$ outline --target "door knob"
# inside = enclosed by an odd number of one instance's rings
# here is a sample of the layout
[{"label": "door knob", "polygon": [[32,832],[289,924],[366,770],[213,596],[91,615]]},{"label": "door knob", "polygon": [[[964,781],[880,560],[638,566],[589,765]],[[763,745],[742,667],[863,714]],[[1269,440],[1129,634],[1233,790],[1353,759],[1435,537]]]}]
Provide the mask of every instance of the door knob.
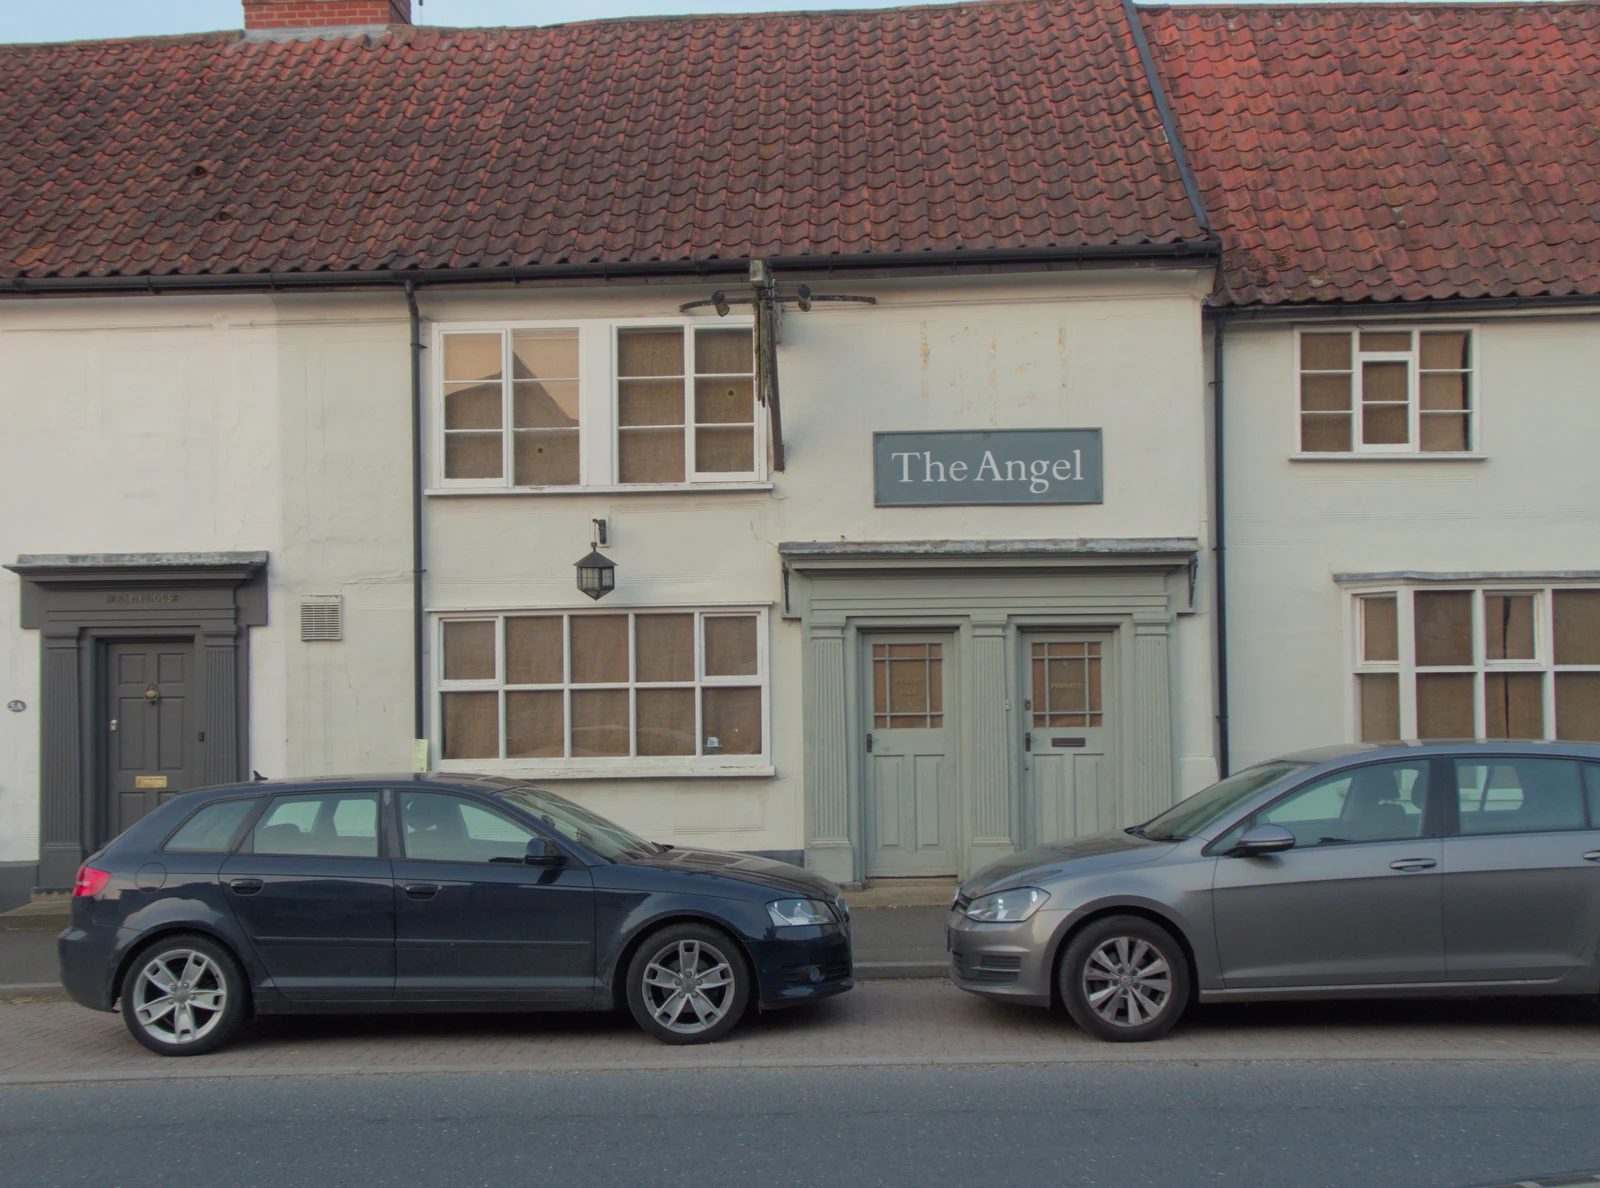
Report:
[{"label": "door knob", "polygon": [[1600,862],[1600,850],[1586,852],[1583,856],[1585,860],[1593,862]]},{"label": "door knob", "polygon": [[259,878],[235,878],[230,881],[230,887],[238,895],[251,895],[259,892],[265,883]]},{"label": "door knob", "polygon": [[408,897],[418,900],[427,900],[432,898],[438,893],[439,889],[438,885],[424,884],[407,884],[402,888]]}]

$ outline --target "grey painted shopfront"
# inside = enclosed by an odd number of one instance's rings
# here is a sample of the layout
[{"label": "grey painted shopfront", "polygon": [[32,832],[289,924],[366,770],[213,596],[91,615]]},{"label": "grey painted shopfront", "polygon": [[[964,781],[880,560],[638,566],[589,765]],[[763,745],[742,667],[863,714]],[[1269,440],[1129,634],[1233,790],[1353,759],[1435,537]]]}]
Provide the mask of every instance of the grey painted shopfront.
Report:
[{"label": "grey painted shopfront", "polygon": [[[1172,658],[1175,616],[1192,611],[1191,570],[1199,545],[1191,538],[1122,540],[943,541],[874,543],[787,542],[779,545],[789,579],[789,614],[803,622],[807,865],[843,883],[875,876],[968,873],[1018,848],[1146,820],[1172,803],[1178,783],[1174,755]],[[1053,667],[1088,675],[1081,700],[1051,706],[1037,677]],[[897,651],[914,675],[902,682],[919,703],[895,705]],[[914,730],[894,729],[908,718]]]}]

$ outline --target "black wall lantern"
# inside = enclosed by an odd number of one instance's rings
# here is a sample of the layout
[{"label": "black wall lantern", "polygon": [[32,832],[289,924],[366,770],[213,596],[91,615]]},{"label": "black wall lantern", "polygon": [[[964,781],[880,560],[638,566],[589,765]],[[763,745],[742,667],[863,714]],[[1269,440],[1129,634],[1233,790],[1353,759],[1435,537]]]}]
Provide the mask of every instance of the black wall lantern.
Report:
[{"label": "black wall lantern", "polygon": [[577,585],[580,591],[592,599],[599,600],[615,589],[615,563],[598,551],[599,547],[607,543],[607,525],[605,520],[597,519],[593,521],[594,529],[591,552],[575,564],[577,572]]}]

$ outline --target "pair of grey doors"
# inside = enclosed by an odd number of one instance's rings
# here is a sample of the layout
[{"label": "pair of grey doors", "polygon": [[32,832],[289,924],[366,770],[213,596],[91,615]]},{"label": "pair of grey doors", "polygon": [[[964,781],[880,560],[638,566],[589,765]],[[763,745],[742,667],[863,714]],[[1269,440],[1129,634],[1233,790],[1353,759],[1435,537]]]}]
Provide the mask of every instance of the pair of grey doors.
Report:
[{"label": "pair of grey doors", "polygon": [[1569,758],[1475,753],[1364,765],[1311,781],[1240,824],[1278,824],[1296,834],[1295,848],[1269,858],[1216,860],[1213,906],[1221,971],[1227,988],[1543,981],[1591,973],[1600,929],[1600,765]]},{"label": "pair of grey doors", "polygon": [[[863,700],[868,713],[865,793],[867,846],[866,872],[869,877],[932,877],[954,875],[960,870],[961,815],[956,748],[962,722],[953,633],[869,635],[862,660],[867,674]],[[1024,636],[1022,716],[1024,844],[1036,844],[1099,831],[1116,825],[1116,795],[1110,762],[1109,677],[1107,637],[1041,633]],[[986,695],[1006,697],[998,689]]]}]

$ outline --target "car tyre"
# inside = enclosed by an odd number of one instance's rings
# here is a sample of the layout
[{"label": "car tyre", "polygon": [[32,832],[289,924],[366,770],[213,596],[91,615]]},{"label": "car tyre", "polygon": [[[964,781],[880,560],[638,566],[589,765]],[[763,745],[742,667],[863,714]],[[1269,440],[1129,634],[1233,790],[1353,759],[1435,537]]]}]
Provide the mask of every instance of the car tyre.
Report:
[{"label": "car tyre", "polygon": [[665,1043],[682,1045],[715,1042],[732,1030],[747,1009],[752,979],[740,948],[729,935],[716,928],[695,924],[672,925],[647,937],[630,962],[627,974],[627,1002],[637,1023],[648,1034]]},{"label": "car tyre", "polygon": [[1184,951],[1170,932],[1154,922],[1139,916],[1112,916],[1091,923],[1071,939],[1060,961],[1058,977],[1060,996],[1069,1014],[1081,1029],[1101,1039],[1118,1043],[1156,1040],[1170,1031],[1186,1009],[1190,995],[1190,975]]},{"label": "car tyre", "polygon": [[194,1056],[217,1050],[234,1037],[250,1015],[249,992],[244,972],[233,954],[221,943],[196,933],[165,936],[143,949],[127,967],[120,989],[121,1014],[131,1035],[146,1048],[164,1056]]}]

